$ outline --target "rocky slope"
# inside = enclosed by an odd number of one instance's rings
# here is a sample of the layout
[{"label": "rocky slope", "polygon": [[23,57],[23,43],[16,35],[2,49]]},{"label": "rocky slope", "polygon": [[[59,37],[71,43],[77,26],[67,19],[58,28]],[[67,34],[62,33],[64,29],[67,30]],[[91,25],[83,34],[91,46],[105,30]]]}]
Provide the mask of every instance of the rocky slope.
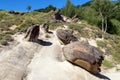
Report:
[{"label": "rocky slope", "polygon": [[[85,70],[66,61],[62,55],[62,50],[61,52],[62,47],[58,41],[56,36],[53,32],[53,34],[49,34],[50,36],[50,38],[45,38],[45,36],[44,35],[39,37],[40,41],[42,41],[42,44],[41,42],[37,43],[28,42],[23,39],[24,34],[17,34],[13,36],[15,40],[14,44],[11,45],[3,49],[2,50],[0,53],[0,80],[107,80],[105,79],[112,80],[119,80],[119,75],[120,73],[104,73],[105,75],[102,74],[94,75]],[[118,79],[114,79],[114,77],[118,77]]]},{"label": "rocky slope", "polygon": [[[92,45],[101,49],[104,51],[106,56],[103,64],[107,67],[103,68],[101,74],[95,75],[92,74],[81,68],[77,66],[75,66],[70,63],[66,61],[62,55],[61,48],[64,46],[61,46],[55,34],[55,31],[53,31],[53,34],[41,34],[39,37],[39,41],[36,43],[28,42],[23,39],[24,34],[14,34],[17,32],[24,32],[28,26],[32,23],[37,24],[35,23],[40,24],[44,22],[49,21],[50,16],[52,12],[47,13],[37,12],[26,13],[23,15],[18,15],[10,14],[6,11],[1,11],[0,14],[2,14],[2,16],[0,19],[0,43],[4,45],[6,45],[8,41],[9,45],[10,46],[1,46],[0,44],[0,80],[102,80],[107,80],[105,79],[112,80],[120,80],[119,78],[120,72],[117,72],[116,69],[104,70],[107,68],[116,67],[117,65],[115,64],[119,64],[120,58],[119,51],[120,37],[118,36],[107,34],[102,33],[100,29],[95,26],[93,26],[89,25],[86,21],[81,21],[78,23],[64,23],[60,22],[60,23],[49,24],[50,28],[51,29],[55,29],[60,26],[67,26],[67,27],[75,30],[74,35],[75,33],[76,37],[84,41],[89,42],[91,46]],[[101,38],[101,35],[104,35],[104,39]],[[13,35],[13,39],[12,40],[11,35]],[[120,67],[116,68],[118,69],[120,69]],[[14,42],[9,42],[9,41],[13,41]]]}]

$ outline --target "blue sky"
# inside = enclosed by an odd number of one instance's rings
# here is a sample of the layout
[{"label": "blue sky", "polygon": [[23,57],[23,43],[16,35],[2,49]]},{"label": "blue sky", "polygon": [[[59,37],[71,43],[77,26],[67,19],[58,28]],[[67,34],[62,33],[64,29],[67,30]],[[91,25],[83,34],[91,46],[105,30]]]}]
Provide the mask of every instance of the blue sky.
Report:
[{"label": "blue sky", "polygon": [[[66,0],[0,0],[0,9],[10,10],[25,11],[26,11],[26,7],[29,5],[32,6],[32,10],[39,9],[40,8],[44,8],[48,6],[48,5],[52,5],[58,8],[59,8],[63,7],[66,3]],[[75,5],[83,4],[84,3],[88,1],[91,1],[89,0],[71,0],[71,2]]]},{"label": "blue sky", "polygon": [[[64,6],[65,6],[66,2],[66,0],[0,0],[0,9],[10,10],[25,11],[26,11],[26,7],[29,5],[32,6],[32,10],[39,9],[40,8],[44,8],[48,6],[48,5],[52,5],[58,8],[60,8]],[[71,0],[71,2],[75,5],[79,5],[87,2],[91,0]]]}]

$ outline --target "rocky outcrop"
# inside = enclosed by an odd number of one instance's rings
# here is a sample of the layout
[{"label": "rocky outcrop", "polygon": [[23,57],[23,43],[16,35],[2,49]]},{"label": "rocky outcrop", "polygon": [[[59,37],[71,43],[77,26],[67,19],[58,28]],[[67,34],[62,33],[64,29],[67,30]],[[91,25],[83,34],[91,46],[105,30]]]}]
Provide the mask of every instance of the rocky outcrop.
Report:
[{"label": "rocky outcrop", "polygon": [[87,70],[93,73],[97,73],[100,72],[100,67],[102,63],[103,57],[103,53],[98,49],[94,47],[89,45],[89,44],[77,41],[78,42],[74,42],[67,45],[63,48],[63,53],[66,59],[67,60],[74,64],[75,64],[82,67]]},{"label": "rocky outcrop", "polygon": [[38,25],[33,25],[28,28],[26,33],[25,38],[29,41],[36,41],[38,39],[39,33],[39,25],[37,24]]},{"label": "rocky outcrop", "polygon": [[72,18],[73,23],[74,22],[78,22],[79,18],[78,19],[76,13]]},{"label": "rocky outcrop", "polygon": [[44,30],[42,31],[46,33],[49,32],[49,25],[46,23],[45,23],[41,25],[41,29]]},{"label": "rocky outcrop", "polygon": [[60,29],[59,28],[56,32],[56,34],[59,40],[62,44],[66,44],[65,45],[70,43],[71,42],[78,41],[78,40],[72,33],[71,31],[71,33],[66,30]]},{"label": "rocky outcrop", "polygon": [[54,13],[51,18],[50,23],[60,22],[64,22],[63,18],[60,13],[60,9],[56,9]]},{"label": "rocky outcrop", "polygon": [[18,14],[23,15],[26,14],[24,12],[12,11],[14,10],[8,12],[8,13],[16,15],[20,15]]}]

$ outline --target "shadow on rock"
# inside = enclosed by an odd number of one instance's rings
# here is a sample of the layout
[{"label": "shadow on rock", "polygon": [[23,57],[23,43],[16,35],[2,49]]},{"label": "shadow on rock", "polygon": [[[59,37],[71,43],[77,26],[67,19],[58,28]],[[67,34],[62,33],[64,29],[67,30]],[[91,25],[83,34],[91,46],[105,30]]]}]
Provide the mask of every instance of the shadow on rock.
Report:
[{"label": "shadow on rock", "polygon": [[53,34],[53,32],[52,31],[48,31],[49,34]]},{"label": "shadow on rock", "polygon": [[98,73],[93,73],[82,67],[69,61],[67,60],[69,62],[73,65],[81,68],[87,71],[91,74],[103,80],[112,80],[110,78],[102,74]]},{"label": "shadow on rock", "polygon": [[44,41],[39,39],[36,41],[35,42],[43,46],[49,46],[53,44],[50,42]]},{"label": "shadow on rock", "polygon": [[98,73],[99,74],[92,74],[99,78],[105,80],[112,80],[106,76],[102,74]]}]

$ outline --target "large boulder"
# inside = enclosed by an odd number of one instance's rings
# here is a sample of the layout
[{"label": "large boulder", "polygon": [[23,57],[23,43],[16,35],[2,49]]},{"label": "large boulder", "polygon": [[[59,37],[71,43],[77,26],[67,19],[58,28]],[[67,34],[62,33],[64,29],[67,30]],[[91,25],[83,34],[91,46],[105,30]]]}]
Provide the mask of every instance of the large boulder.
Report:
[{"label": "large boulder", "polygon": [[39,25],[37,24],[38,25],[33,25],[29,27],[28,27],[25,37],[28,41],[37,41],[39,34]]},{"label": "large boulder", "polygon": [[65,45],[70,43],[71,42],[78,41],[78,39],[72,34],[73,33],[66,30],[61,29],[57,29],[56,32],[56,34],[60,42]]},{"label": "large boulder", "polygon": [[103,56],[103,51],[102,53],[99,49],[88,44],[83,42],[76,41],[76,42],[71,43],[67,45],[63,48],[63,54],[66,60],[70,61],[70,62],[79,66],[93,73],[97,73],[101,71],[100,68],[101,65],[104,57]]}]

